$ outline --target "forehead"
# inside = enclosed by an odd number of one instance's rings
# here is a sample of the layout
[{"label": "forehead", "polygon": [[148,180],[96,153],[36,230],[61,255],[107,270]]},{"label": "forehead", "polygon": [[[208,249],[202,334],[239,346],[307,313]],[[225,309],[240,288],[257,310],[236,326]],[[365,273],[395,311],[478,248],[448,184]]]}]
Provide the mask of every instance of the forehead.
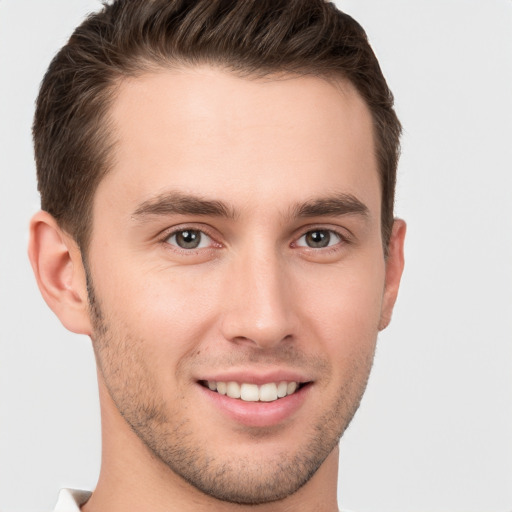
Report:
[{"label": "forehead", "polygon": [[312,76],[281,76],[262,79],[242,78],[217,68],[204,66],[184,69],[165,70],[126,80],[121,84],[111,112],[111,119],[116,141],[113,169],[100,185],[97,195],[101,197],[103,189],[117,190],[115,196],[133,210],[140,202],[171,189],[222,199],[237,206],[249,207],[255,198],[265,198],[280,203],[301,201],[305,198],[337,192],[354,194],[370,206],[380,201],[379,184],[374,148],[372,122],[368,108],[352,85],[343,81],[335,82]]}]

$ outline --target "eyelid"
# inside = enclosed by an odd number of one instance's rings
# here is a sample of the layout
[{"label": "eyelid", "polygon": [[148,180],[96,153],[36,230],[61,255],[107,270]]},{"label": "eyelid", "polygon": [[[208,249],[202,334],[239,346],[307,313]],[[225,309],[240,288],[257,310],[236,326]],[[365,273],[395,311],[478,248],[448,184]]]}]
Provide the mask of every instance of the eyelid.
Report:
[{"label": "eyelid", "polygon": [[[185,253],[190,253],[196,251],[207,250],[213,248],[219,248],[223,245],[217,241],[217,237],[212,233],[213,230],[206,225],[203,224],[187,223],[181,224],[167,228],[159,233],[158,237],[160,241],[168,246],[172,246],[174,250],[181,251]],[[211,240],[209,247],[198,248],[194,249],[185,249],[168,242],[169,238],[179,233],[187,230],[192,231],[197,231]]]},{"label": "eyelid", "polygon": [[[171,245],[181,250],[190,251],[205,249],[209,247],[212,241],[211,237],[202,231],[198,230],[185,229],[170,234],[170,236],[166,238],[166,242]],[[197,247],[189,247],[191,248],[180,247],[176,239],[180,233],[188,233],[192,232],[199,233],[199,239]]]},{"label": "eyelid", "polygon": [[[331,229],[319,229],[315,229],[309,230],[302,235],[297,239],[295,243],[297,247],[302,247],[314,250],[331,249],[345,241],[343,237],[337,232]],[[333,234],[337,239],[336,243],[330,244],[325,247],[311,247],[305,244],[301,244],[297,243],[302,239],[305,238],[308,234],[316,231],[324,231],[330,233],[331,237]]]},{"label": "eyelid", "polygon": [[[321,225],[312,225],[306,226],[301,228],[297,235],[294,239],[292,245],[296,245],[296,242],[307,234],[313,231],[327,231],[335,235],[340,239],[339,243],[343,244],[347,244],[352,243],[353,239],[353,235],[348,229],[339,227],[339,226],[326,225],[319,224]],[[315,251],[319,251],[320,249],[308,247],[309,246],[298,246],[300,247],[304,247]],[[331,249],[339,244],[337,244],[323,248],[325,250]]]}]

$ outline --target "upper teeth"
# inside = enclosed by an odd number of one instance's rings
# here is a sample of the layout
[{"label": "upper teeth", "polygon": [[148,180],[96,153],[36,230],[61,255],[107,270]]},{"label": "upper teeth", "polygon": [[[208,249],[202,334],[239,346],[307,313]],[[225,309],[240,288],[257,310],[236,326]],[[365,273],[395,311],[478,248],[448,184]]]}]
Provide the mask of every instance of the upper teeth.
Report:
[{"label": "upper teeth", "polygon": [[261,401],[268,402],[276,400],[292,394],[298,389],[298,382],[288,382],[284,381],[276,383],[266,383],[260,386],[255,384],[231,382],[227,382],[207,381],[207,385],[209,389],[232,398],[238,398],[247,401]]}]

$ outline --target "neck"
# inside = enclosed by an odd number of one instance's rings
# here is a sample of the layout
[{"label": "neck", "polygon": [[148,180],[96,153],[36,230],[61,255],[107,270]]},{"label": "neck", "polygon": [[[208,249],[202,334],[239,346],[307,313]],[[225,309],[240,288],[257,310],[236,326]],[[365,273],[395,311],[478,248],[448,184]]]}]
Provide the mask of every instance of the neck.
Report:
[{"label": "neck", "polygon": [[205,512],[213,510],[220,512],[242,512],[246,510],[253,512],[286,512],[297,510],[304,512],[337,512],[337,480],[339,451],[337,447],[330,453],[319,469],[308,482],[295,493],[279,501],[257,505],[242,505],[220,501],[201,492],[172,471],[138,438],[118,412],[105,389],[100,382],[100,398],[102,418],[102,436],[103,442],[101,471],[97,487],[89,501],[82,508],[82,512],[128,512],[142,510],[150,510],[154,512]]}]

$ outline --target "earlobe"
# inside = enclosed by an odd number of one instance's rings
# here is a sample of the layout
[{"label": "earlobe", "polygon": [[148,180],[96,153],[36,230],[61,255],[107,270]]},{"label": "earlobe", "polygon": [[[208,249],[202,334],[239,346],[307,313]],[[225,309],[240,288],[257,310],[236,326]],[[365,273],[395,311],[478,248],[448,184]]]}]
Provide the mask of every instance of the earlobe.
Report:
[{"label": "earlobe", "polygon": [[91,325],[89,320],[87,290],[84,270],[80,251],[75,241],[59,227],[55,219],[48,212],[40,211],[33,216],[30,225],[30,237],[28,253],[38,286],[45,301],[67,329],[75,333],[91,335]]},{"label": "earlobe", "polygon": [[398,293],[401,278],[404,267],[404,245],[406,229],[406,223],[400,219],[395,219],[393,226],[388,248],[388,256],[386,262],[386,267],[385,286],[380,320],[379,325],[379,330],[385,329],[390,323],[394,306]]}]

